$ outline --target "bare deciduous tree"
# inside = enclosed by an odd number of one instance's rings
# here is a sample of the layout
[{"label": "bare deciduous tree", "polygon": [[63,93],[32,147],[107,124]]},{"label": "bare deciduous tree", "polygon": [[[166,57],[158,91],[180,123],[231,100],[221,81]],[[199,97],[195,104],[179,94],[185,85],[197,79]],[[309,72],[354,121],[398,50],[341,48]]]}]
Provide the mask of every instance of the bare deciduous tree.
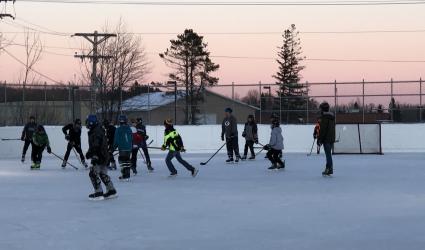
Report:
[{"label": "bare deciduous tree", "polygon": [[[41,60],[41,56],[43,52],[43,44],[41,40],[40,35],[39,33],[31,32],[27,29],[25,29],[24,39],[25,59],[25,67],[22,78],[22,81],[24,85],[30,84],[34,83],[35,79],[35,75],[32,75],[32,72],[36,64]],[[31,75],[32,77],[31,81],[28,81]]]}]

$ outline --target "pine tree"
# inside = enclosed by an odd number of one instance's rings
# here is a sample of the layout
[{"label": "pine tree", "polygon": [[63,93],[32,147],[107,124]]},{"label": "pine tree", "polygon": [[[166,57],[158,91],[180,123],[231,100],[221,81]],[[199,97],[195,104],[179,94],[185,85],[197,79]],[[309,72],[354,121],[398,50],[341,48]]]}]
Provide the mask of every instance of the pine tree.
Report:
[{"label": "pine tree", "polygon": [[210,75],[214,72],[218,70],[219,66],[211,61],[210,57],[210,53],[207,49],[207,45],[203,40],[203,36],[200,36],[191,29],[186,29],[183,34],[178,35],[176,40],[171,40],[171,45],[165,52],[160,54],[160,56],[168,66],[175,70],[174,72],[169,74],[169,78],[185,86],[186,107],[185,108],[185,120],[186,124],[198,124],[197,114],[199,113],[198,102],[203,100],[203,91],[205,87],[217,84],[219,79]]},{"label": "pine tree", "polygon": [[279,49],[277,62],[279,66],[278,72],[273,76],[276,80],[276,84],[279,85],[279,89],[278,94],[281,99],[279,102],[283,110],[286,110],[286,121],[290,122],[291,117],[296,117],[299,115],[295,113],[291,114],[291,110],[301,110],[305,108],[306,102],[305,96],[308,94],[308,90],[306,86],[300,83],[301,77],[301,71],[306,67],[301,65],[301,63],[305,58],[301,56],[302,52],[301,42],[298,37],[299,33],[296,29],[296,27],[293,23],[290,28],[284,31],[283,38],[283,45]]}]

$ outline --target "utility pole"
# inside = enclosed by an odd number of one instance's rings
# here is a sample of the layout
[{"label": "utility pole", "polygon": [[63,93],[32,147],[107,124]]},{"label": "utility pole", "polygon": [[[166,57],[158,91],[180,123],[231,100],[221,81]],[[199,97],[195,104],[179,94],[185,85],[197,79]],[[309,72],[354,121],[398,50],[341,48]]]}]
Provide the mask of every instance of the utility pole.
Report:
[{"label": "utility pole", "polygon": [[72,36],[77,36],[82,37],[89,41],[93,47],[92,51],[85,55],[77,55],[77,52],[74,57],[79,58],[83,60],[87,58],[91,60],[92,64],[91,85],[91,99],[90,112],[95,113],[97,109],[96,97],[98,77],[97,76],[97,64],[99,61],[99,59],[109,59],[113,56],[101,55],[98,54],[98,46],[109,38],[118,36],[116,34],[106,33],[99,33],[95,30],[94,33],[76,33]]},{"label": "utility pole", "polygon": [[[6,18],[10,18],[14,20],[15,18],[16,17],[11,14],[7,13],[0,13],[0,19]],[[11,2],[12,2],[13,6],[15,4],[16,0],[0,0],[0,4],[2,2],[4,2],[4,5],[3,10],[6,10],[6,6],[8,1]]]}]

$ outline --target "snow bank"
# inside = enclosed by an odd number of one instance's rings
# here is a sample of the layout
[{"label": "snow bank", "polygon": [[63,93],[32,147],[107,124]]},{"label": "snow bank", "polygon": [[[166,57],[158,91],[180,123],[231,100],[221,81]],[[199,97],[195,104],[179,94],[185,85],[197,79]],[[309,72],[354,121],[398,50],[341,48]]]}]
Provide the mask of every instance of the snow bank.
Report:
[{"label": "snow bank", "polygon": [[[382,145],[384,153],[395,152],[425,152],[425,124],[382,124]],[[221,125],[203,125],[201,126],[176,126],[176,128],[182,136],[187,150],[194,153],[202,153],[213,152],[220,147],[223,143],[220,138],[221,130]],[[313,125],[287,125],[282,126],[285,140],[285,152],[295,153],[308,152],[312,144],[312,137]],[[45,126],[50,139],[53,151],[60,154],[64,152],[66,147],[66,142],[60,127],[52,126]],[[20,156],[22,148],[22,141],[0,141],[0,157],[4,158]],[[150,139],[154,140],[153,146],[161,146],[163,139],[163,126],[148,126],[147,129]],[[22,127],[0,127],[0,138],[19,138],[21,133]],[[267,125],[259,125],[259,141],[263,144],[267,144],[271,128]],[[84,128],[82,139],[84,152],[87,148],[87,132]],[[243,151],[244,139],[240,136],[239,140],[240,146],[240,150]],[[238,125],[239,135],[243,130],[243,125]],[[158,151],[152,149],[152,153],[157,153]]]}]

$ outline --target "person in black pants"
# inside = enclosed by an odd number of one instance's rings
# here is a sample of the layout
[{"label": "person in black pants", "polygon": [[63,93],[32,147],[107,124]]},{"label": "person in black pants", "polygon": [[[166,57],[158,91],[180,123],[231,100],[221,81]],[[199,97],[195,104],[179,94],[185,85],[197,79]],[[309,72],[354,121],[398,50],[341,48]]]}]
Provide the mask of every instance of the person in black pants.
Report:
[{"label": "person in black pants", "polygon": [[109,160],[107,163],[107,167],[112,170],[116,170],[117,168],[113,153],[114,149],[114,139],[116,128],[115,126],[106,119],[103,122],[103,127],[105,131],[106,135],[108,148],[109,156]]},{"label": "person in black pants", "polygon": [[323,176],[329,176],[333,175],[333,168],[332,149],[335,142],[335,118],[334,114],[330,111],[330,107],[327,102],[323,102],[320,106],[321,111],[320,124],[320,130],[319,134],[318,139],[319,146],[323,145],[326,157],[326,165],[325,169],[322,173]]},{"label": "person in black pants", "polygon": [[258,128],[253,115],[249,115],[245,124],[243,133],[242,134],[246,141],[244,151],[244,155],[242,156],[242,160],[246,160],[247,159],[248,149],[249,149],[251,153],[251,158],[250,156],[249,160],[255,160],[254,143],[258,143]]},{"label": "person in black pants", "polygon": [[32,143],[33,138],[33,134],[34,134],[37,128],[37,124],[34,116],[30,116],[30,120],[24,127],[21,137],[21,141],[24,141],[24,146],[23,148],[21,162],[24,162],[25,160],[25,156],[29,147]]},{"label": "person in black pants", "polygon": [[226,140],[226,143],[228,155],[228,160],[226,160],[226,163],[232,163],[234,160],[233,155],[234,153],[236,158],[234,162],[238,162],[241,158],[239,153],[238,136],[237,122],[236,118],[232,115],[232,111],[233,112],[231,108],[226,108],[225,111],[225,118],[223,119],[222,126],[221,140],[223,141]]},{"label": "person in black pants", "polygon": [[137,118],[137,122],[134,127],[135,127],[136,131],[133,135],[133,140],[134,144],[132,152],[132,166],[133,172],[137,173],[136,169],[137,165],[137,155],[139,151],[140,147],[143,151],[145,158],[148,170],[150,172],[154,171],[154,169],[152,166],[148,149],[147,141],[149,137],[146,132],[146,128],[143,124],[143,122],[142,118]]},{"label": "person in black pants", "polygon": [[85,158],[81,148],[81,138],[82,124],[80,119],[76,119],[73,125],[72,123],[71,123],[63,127],[62,130],[65,136],[65,138],[68,142],[67,148],[62,165],[62,169],[66,167],[69,156],[72,149],[75,149],[78,154],[79,154],[81,162],[84,166],[86,168],[88,168],[88,166],[86,162],[85,163]]}]

